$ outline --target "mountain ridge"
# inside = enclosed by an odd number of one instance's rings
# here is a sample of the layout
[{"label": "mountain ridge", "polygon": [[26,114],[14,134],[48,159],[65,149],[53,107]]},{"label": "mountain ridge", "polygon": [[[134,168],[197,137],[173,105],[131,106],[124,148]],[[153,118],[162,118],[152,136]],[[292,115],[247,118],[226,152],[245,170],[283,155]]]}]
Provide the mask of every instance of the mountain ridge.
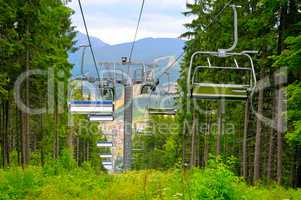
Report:
[{"label": "mountain ridge", "polygon": [[[170,56],[174,56],[176,57],[182,53],[185,41],[175,38],[158,38],[148,37],[136,41],[134,50],[132,60],[138,62],[151,63],[155,59],[162,57]],[[127,57],[130,51],[132,43],[128,42],[114,45],[107,44],[100,39],[96,37],[91,37],[91,41],[97,62],[105,61],[108,62],[120,62],[121,57]],[[82,50],[80,49],[74,53],[69,53],[69,60],[74,66],[72,73],[74,76],[79,75],[80,70],[80,66],[82,54]],[[90,50],[86,49],[85,58],[84,73],[90,72],[92,75],[95,71],[92,56]],[[76,43],[76,47],[87,43],[87,38],[85,34],[78,32],[78,33],[75,39]]]}]

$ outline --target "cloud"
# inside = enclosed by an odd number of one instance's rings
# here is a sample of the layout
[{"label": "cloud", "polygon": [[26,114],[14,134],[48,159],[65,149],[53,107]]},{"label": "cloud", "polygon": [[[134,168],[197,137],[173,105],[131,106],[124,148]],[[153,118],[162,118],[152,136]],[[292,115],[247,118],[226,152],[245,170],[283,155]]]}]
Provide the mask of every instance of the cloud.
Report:
[{"label": "cloud", "polygon": [[[82,3],[86,19],[90,34],[97,37],[110,44],[114,44],[128,42],[133,39],[134,33],[136,27],[138,15],[141,3],[141,0],[82,0]],[[186,0],[146,0],[144,10],[138,35],[138,38],[151,37],[177,37],[185,31],[183,24],[190,20],[181,14],[185,9]],[[72,18],[73,23],[79,31],[84,32],[83,22],[79,10],[77,0],[73,0],[68,6],[75,10],[75,14]]]},{"label": "cloud", "polygon": [[[142,0],[81,0],[82,4],[85,5],[101,6],[110,5],[127,5],[136,6],[141,4],[142,2]],[[145,0],[145,4],[148,5],[154,5],[158,7],[162,7],[173,6],[173,7],[177,6],[185,6],[186,0]],[[70,4],[72,5],[77,4],[77,0],[73,0]],[[187,0],[189,1],[195,1],[193,0]]]}]

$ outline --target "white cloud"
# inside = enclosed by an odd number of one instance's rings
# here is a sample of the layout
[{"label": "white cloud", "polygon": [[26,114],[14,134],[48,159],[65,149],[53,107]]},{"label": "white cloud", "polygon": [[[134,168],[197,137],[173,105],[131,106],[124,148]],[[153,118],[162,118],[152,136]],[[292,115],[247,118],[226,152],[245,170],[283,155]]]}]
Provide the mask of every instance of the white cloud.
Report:
[{"label": "white cloud", "polygon": [[[82,4],[84,9],[86,19],[90,34],[97,37],[110,44],[115,44],[132,41],[136,26],[139,7],[140,9],[141,0],[82,0]],[[183,24],[190,20],[182,15],[181,12],[185,10],[185,6],[186,0],[146,0],[145,8],[142,19],[137,39],[147,37],[177,37],[185,31]],[[83,23],[78,7],[77,0],[74,0],[69,6],[75,10],[75,15],[73,16],[72,21],[79,31],[84,32]],[[116,13],[110,13],[111,10]],[[133,9],[130,11],[127,9]]]},{"label": "white cloud", "polygon": [[[142,2],[142,0],[81,0],[82,4],[85,5],[101,6],[110,5],[125,5],[140,6],[140,5]],[[193,0],[145,0],[145,4],[148,5],[155,5],[159,7],[176,6],[178,6],[183,7],[187,1],[195,1]],[[77,4],[77,0],[73,0],[70,4],[70,5],[74,5]]]}]

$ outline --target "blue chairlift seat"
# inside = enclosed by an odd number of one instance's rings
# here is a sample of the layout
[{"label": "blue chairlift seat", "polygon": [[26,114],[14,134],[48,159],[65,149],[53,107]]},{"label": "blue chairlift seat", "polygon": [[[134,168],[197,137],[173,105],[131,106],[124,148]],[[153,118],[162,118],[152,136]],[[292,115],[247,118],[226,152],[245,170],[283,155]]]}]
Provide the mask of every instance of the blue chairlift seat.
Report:
[{"label": "blue chairlift seat", "polygon": [[113,147],[113,142],[107,142],[109,141],[105,142],[97,142],[97,147]]},{"label": "blue chairlift seat", "polygon": [[69,108],[72,113],[81,114],[99,114],[106,115],[106,114],[110,115],[114,112],[114,108],[113,101],[111,100],[82,100],[84,101],[78,100],[74,100],[69,102]]}]

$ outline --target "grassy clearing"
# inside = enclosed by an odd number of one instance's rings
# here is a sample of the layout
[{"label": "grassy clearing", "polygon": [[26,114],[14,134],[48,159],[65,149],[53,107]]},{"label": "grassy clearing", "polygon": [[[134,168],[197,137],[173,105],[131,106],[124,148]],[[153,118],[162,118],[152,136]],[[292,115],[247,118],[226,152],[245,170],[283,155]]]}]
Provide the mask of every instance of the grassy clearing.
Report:
[{"label": "grassy clearing", "polygon": [[233,174],[226,166],[221,164],[203,170],[197,169],[185,172],[180,170],[158,171],[153,170],[133,171],[127,173],[110,175],[103,173],[97,173],[88,165],[82,168],[67,169],[54,167],[43,167],[45,168],[31,166],[24,170],[20,168],[14,168],[0,171],[0,200],[17,199],[39,199],[43,200],[64,199],[81,199],[104,200],[164,200],[178,200],[182,199],[186,200],[209,199],[221,199],[266,200],[301,199],[301,190],[286,189],[275,184],[267,186],[249,186],[241,179]]}]

